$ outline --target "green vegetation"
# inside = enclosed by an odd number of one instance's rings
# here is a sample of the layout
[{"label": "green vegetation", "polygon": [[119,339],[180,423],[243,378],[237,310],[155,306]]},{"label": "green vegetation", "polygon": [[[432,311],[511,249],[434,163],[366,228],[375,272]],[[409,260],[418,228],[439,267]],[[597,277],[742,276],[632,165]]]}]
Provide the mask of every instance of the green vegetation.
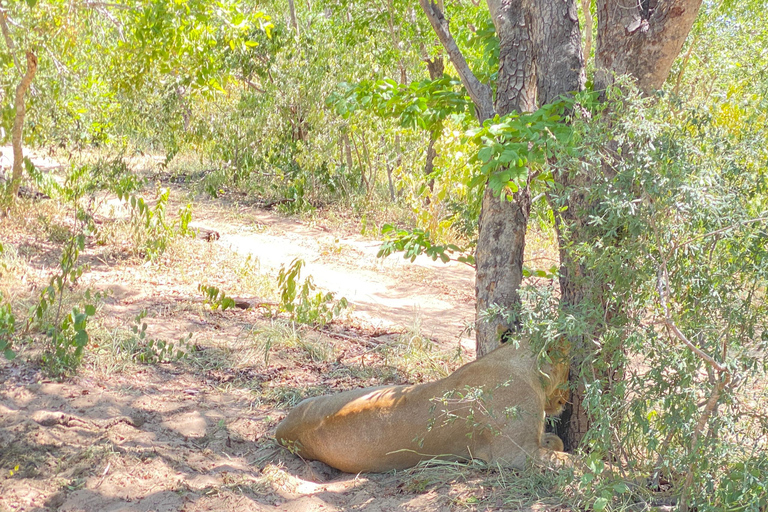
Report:
[{"label": "green vegetation", "polygon": [[[574,450],[583,457],[583,469],[560,469],[552,482],[553,494],[583,510],[622,510],[669,498],[693,510],[765,511],[768,485],[768,355],[768,12],[762,2],[705,2],[663,87],[650,95],[625,76],[605,88],[588,63],[585,89],[527,111],[493,116],[481,123],[470,94],[421,9],[413,2],[317,1],[297,4],[276,0],[118,0],[106,3],[61,0],[0,3],[4,43],[0,52],[0,139],[11,144],[19,120],[15,96],[33,54],[38,65],[25,101],[22,144],[67,163],[63,168],[41,168],[29,158],[21,160],[24,188],[47,195],[54,204],[47,209],[13,193],[12,176],[4,176],[0,258],[0,352],[16,365],[24,351],[50,375],[62,379],[76,373],[91,349],[104,348],[104,338],[92,342],[103,294],[81,282],[95,264],[145,266],[161,274],[184,237],[192,235],[193,200],[215,200],[224,209],[255,205],[309,218],[334,207],[347,222],[384,238],[380,254],[477,264],[479,215],[492,201],[513,202],[521,191],[530,192],[528,229],[542,231],[556,262],[521,261],[520,307],[492,304],[478,315],[485,321],[499,320],[528,334],[536,349],[566,341],[578,368],[570,382],[590,425]],[[300,324],[319,328],[342,319],[348,300],[318,289],[297,258],[270,279],[270,328],[255,329],[255,349],[268,368],[275,346],[299,349],[309,363],[328,363],[339,351],[327,342],[303,339]],[[485,3],[442,2],[456,43],[479,81],[498,95],[500,42]],[[190,337],[177,344],[148,338],[144,312],[135,317],[130,334],[114,335],[111,351],[131,363],[192,363]],[[432,359],[428,341],[415,336],[377,350],[387,365],[418,359],[427,370],[405,373],[413,379],[437,375],[444,365]],[[212,315],[233,314],[229,286],[213,286],[215,268],[193,277]],[[38,275],[15,276],[14,257],[25,261],[42,254]],[[271,387],[275,403],[295,404],[302,393]],[[577,302],[563,303],[561,281],[585,291]],[[5,226],[44,232],[30,243]],[[110,250],[84,260],[83,253],[93,244]],[[264,279],[245,264],[243,275]],[[106,219],[107,208],[121,213]]]},{"label": "green vegetation", "polygon": [[279,307],[280,311],[288,313],[291,320],[304,324],[323,326],[342,314],[342,312],[349,305],[345,297],[337,300],[332,292],[317,292],[311,276],[300,282],[301,269],[304,264],[303,260],[297,258],[286,269],[284,265],[278,273],[277,282],[279,288],[280,300]]}]

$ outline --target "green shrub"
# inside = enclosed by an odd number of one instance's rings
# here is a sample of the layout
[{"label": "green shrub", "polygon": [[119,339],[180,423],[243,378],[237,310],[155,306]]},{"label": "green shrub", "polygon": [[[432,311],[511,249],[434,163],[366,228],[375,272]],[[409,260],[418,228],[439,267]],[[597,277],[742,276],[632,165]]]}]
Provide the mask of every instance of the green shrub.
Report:
[{"label": "green shrub", "polygon": [[301,269],[304,263],[302,259],[295,259],[287,269],[283,265],[278,275],[278,284],[280,296],[279,309],[289,314],[291,319],[299,323],[324,326],[335,318],[341,315],[342,311],[348,307],[348,301],[344,298],[336,300],[334,294],[329,292],[324,294],[320,292],[315,293],[316,288],[310,275],[303,282],[299,282]]}]

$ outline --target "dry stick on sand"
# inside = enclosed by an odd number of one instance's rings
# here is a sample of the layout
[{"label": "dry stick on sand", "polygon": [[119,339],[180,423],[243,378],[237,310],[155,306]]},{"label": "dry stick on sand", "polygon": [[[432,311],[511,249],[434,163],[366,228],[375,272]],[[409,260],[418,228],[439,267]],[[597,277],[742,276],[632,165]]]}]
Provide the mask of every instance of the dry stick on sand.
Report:
[{"label": "dry stick on sand", "polygon": [[26,52],[27,64],[27,70],[16,90],[15,101],[15,118],[12,133],[13,159],[13,172],[9,190],[11,198],[19,192],[23,167],[22,136],[25,111],[24,97],[31,84],[37,69],[38,64],[37,57],[30,51]]}]

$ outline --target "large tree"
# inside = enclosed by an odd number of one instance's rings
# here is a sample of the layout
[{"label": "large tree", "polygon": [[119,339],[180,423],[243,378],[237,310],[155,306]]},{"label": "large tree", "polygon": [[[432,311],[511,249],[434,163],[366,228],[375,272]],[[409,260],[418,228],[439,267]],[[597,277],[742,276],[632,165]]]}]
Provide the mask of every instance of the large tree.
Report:
[{"label": "large tree", "polygon": [[[486,0],[500,43],[499,67],[494,102],[491,88],[476,80],[451,35],[448,22],[437,5],[429,0],[419,0],[475,105],[480,121],[513,111],[528,112],[584,87],[585,68],[576,0]],[[595,88],[600,91],[612,84],[617,76],[630,75],[647,95],[662,86],[692,26],[702,0],[597,0],[598,30],[596,52]],[[513,194],[496,195],[488,184],[484,193],[476,255],[477,336],[477,350],[479,357],[496,347],[506,331],[515,328],[513,315],[487,315],[489,307],[514,312],[520,307],[519,289],[523,275],[522,267],[525,237],[531,204],[529,187],[521,187]],[[594,206],[584,192],[590,188],[589,175],[557,171],[557,162],[552,162],[554,187],[561,192],[555,218],[560,246],[560,307],[562,314],[584,314],[584,304],[604,304],[598,296],[602,287],[568,248],[590,242],[590,230],[583,229]],[[578,380],[584,342],[600,329],[597,321],[579,337],[571,337],[573,401],[564,417],[566,446],[574,446],[587,430],[589,420],[581,406],[582,386]]]}]

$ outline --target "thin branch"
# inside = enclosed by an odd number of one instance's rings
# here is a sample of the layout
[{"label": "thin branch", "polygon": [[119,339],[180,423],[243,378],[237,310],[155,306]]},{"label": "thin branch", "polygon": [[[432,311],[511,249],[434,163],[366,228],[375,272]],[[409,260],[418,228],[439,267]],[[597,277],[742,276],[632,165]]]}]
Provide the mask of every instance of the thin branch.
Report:
[{"label": "thin branch", "polygon": [[54,64],[56,68],[59,75],[72,74],[70,70],[56,58],[54,54],[46,44],[41,44],[48,54],[48,56]]},{"label": "thin branch", "polygon": [[664,314],[664,318],[662,321],[679,340],[703,360],[712,366],[719,372],[728,372],[727,368],[717,361],[711,356],[707,354],[693,344],[676,325],[673,320],[668,305],[668,298],[669,280],[666,260],[662,260],[662,266],[658,271],[658,289],[660,296],[661,303]]},{"label": "thin branch", "polygon": [[192,117],[192,113],[190,108],[186,100],[184,92],[180,85],[176,85],[175,90],[177,97],[182,108],[182,115],[184,123],[184,131],[189,132],[190,125]]},{"label": "thin branch", "polygon": [[703,234],[691,238],[679,244],[675,244],[669,252],[671,252],[701,239],[728,231],[737,227],[758,222],[764,222],[768,221],[768,217],[759,217],[738,222],[722,228]]},{"label": "thin branch", "polygon": [[20,76],[23,76],[23,72],[17,57],[13,40],[10,36],[10,32],[8,28],[7,21],[8,16],[7,12],[0,1],[0,28],[2,31],[3,37],[10,53],[11,53],[15,66]]},{"label": "thin branch", "polygon": [[112,23],[118,31],[119,39],[124,42],[126,41],[123,31],[122,24],[104,7],[94,8],[95,11],[100,13]]},{"label": "thin branch", "polygon": [[105,2],[93,2],[87,1],[82,4],[83,7],[92,8],[111,8],[123,10],[130,10],[134,8],[128,5]]},{"label": "thin branch", "polygon": [[237,75],[235,76],[250,88],[258,92],[263,94],[267,92],[266,91],[253,82],[246,78],[245,76],[241,75]]},{"label": "thin branch", "polygon": [[[714,388],[707,402],[707,404],[692,434],[690,451],[692,456],[697,446],[699,437],[709,419],[713,414],[716,408],[722,392],[729,383],[731,379],[730,373],[725,372],[720,381]],[[695,468],[695,462],[689,466],[683,486],[680,499],[681,503],[680,509],[684,511],[688,511],[688,495],[691,487],[692,487]]]},{"label": "thin branch", "polygon": [[449,24],[444,15],[436,3],[429,0],[419,0],[420,5],[428,18],[442,45],[446,50],[464,86],[467,90],[475,106],[478,118],[481,124],[487,119],[494,117],[495,113],[492,96],[491,88],[479,81],[470,69],[464,57],[449,30]]},{"label": "thin branch", "polygon": [[25,74],[16,89],[15,100],[15,117],[12,131],[13,161],[13,169],[12,178],[10,184],[10,195],[15,196],[18,192],[20,185],[23,166],[23,151],[22,147],[23,137],[23,127],[25,112],[24,96],[29,88],[37,70],[38,64],[37,57],[30,51],[26,52],[27,64],[27,69]]},{"label": "thin branch", "polygon": [[291,22],[291,26],[295,29],[297,37],[300,35],[299,30],[294,2],[293,0],[288,0]]}]

